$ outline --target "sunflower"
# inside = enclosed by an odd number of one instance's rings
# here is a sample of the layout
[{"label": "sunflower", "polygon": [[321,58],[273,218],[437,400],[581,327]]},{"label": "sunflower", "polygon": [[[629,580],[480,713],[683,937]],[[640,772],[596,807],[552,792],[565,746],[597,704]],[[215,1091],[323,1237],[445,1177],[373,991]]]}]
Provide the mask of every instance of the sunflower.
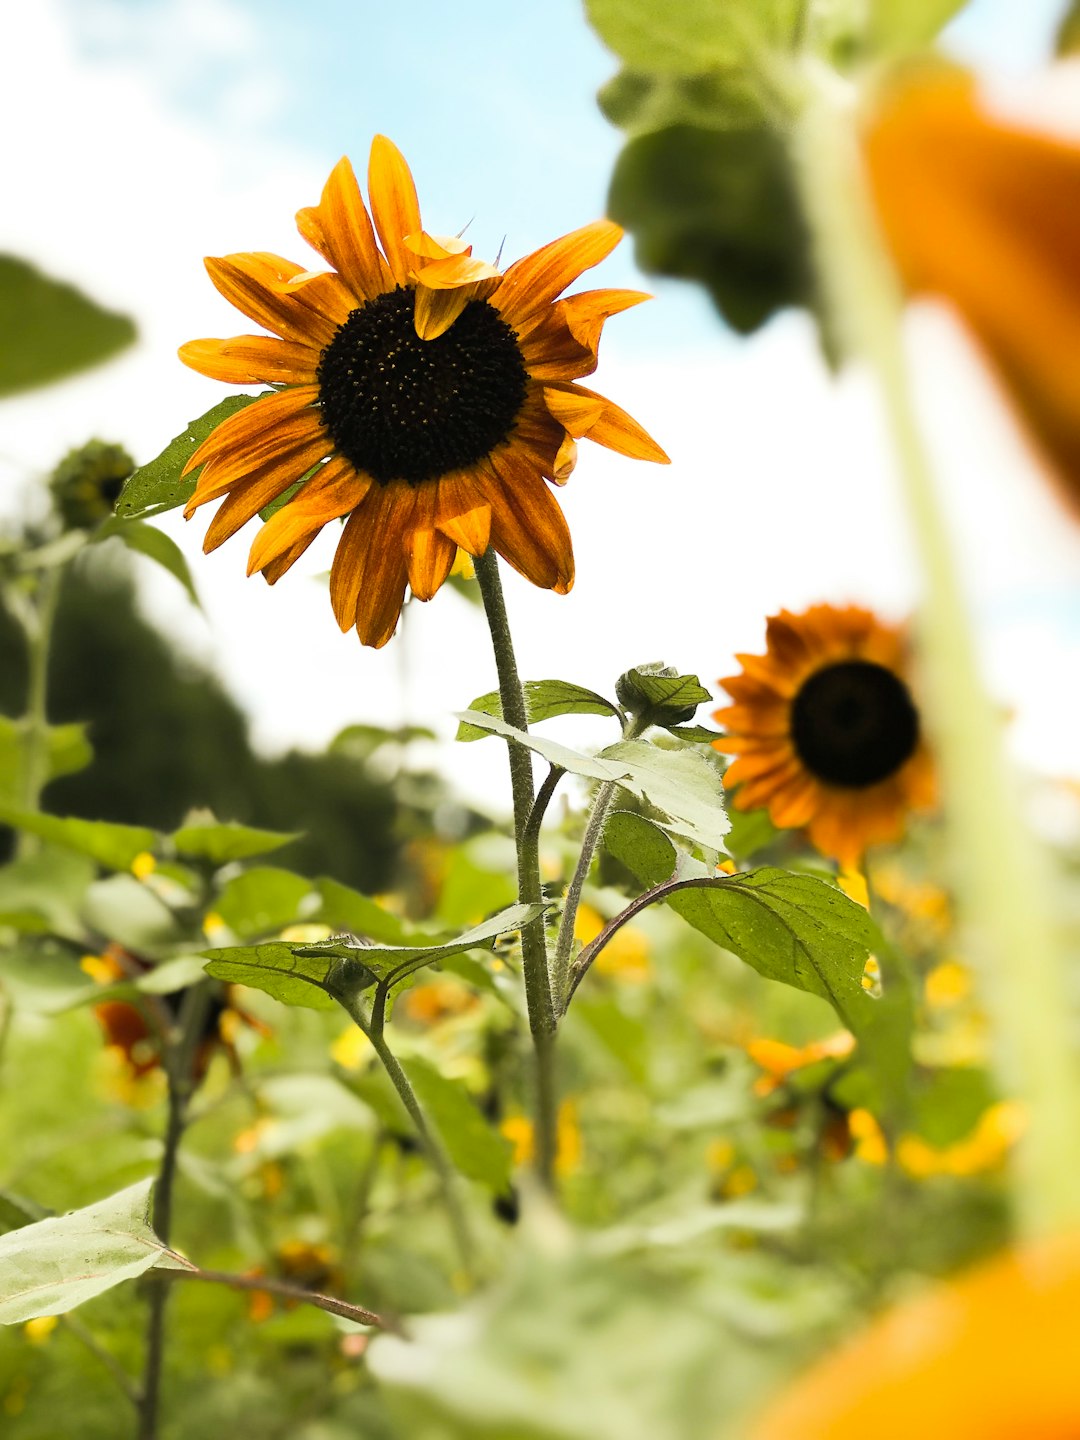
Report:
[{"label": "sunflower", "polygon": [[869,118],[862,142],[878,220],[905,289],[944,298],[956,308],[990,360],[1013,403],[1061,481],[1067,500],[1080,512],[1080,371],[1067,360],[1080,346],[1080,144],[993,116],[981,99],[972,75],[951,70],[919,73],[886,90]]},{"label": "sunflower", "polygon": [[934,779],[917,709],[905,677],[905,646],[902,633],[861,608],[817,605],[800,614],[783,611],[768,620],[766,655],[738,655],[743,673],[720,681],[735,703],[714,713],[728,733],[713,743],[716,749],[737,756],[726,771],[726,784],[738,786],[733,802],[741,810],[765,806],[778,828],[807,828],[812,844],[847,867],[856,867],[868,845],[899,838],[907,811],[934,803]]},{"label": "sunflower", "polygon": [[396,629],[407,585],[419,600],[429,600],[447,579],[459,547],[476,557],[492,547],[534,584],[566,594],[574,580],[570,531],[547,482],[566,483],[582,436],[630,457],[667,462],[661,448],[619,407],[576,382],[596,369],[599,336],[606,319],[648,297],[634,291],[603,289],[557,299],[567,286],[610,253],[623,234],[614,223],[598,220],[499,270],[472,256],[471,245],[424,231],[412,177],[401,153],[379,135],[372,143],[368,178],[370,216],[347,158],[334,167],[318,205],[298,212],[299,233],[335,269],[316,273],[269,253],[242,253],[205,261],[212,281],[225,298],[272,334],[192,341],[180,348],[181,359],[199,372],[229,383],[263,382],[276,388],[219,424],[191,457],[184,473],[202,467],[185,514],[224,496],[203,545],[209,552],[301,483],[256,534],[248,566],[274,584],[330,521],[348,517],[336,548],[330,583],[332,605],[342,631],[355,626],[362,643],[382,647]]}]

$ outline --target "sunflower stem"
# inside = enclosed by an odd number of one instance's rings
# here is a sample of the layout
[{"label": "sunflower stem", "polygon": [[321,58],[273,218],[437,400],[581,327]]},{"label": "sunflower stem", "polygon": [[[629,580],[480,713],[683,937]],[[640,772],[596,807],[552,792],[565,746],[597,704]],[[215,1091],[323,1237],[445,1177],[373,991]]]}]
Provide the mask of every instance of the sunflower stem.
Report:
[{"label": "sunflower stem", "polygon": [[[48,731],[47,696],[49,656],[64,567],[55,565],[39,576],[37,598],[32,620],[27,619],[28,667],[27,710],[25,721],[25,745],[21,801],[23,809],[33,812],[38,810],[42,791],[48,779]],[[42,842],[36,837],[24,831],[17,842],[17,854],[24,855],[36,852]]]},{"label": "sunflower stem", "polygon": [[1070,1042],[1070,1015],[1065,974],[1047,892],[1045,860],[1025,824],[1016,787],[1004,753],[1000,719],[982,686],[973,636],[909,382],[903,348],[901,295],[877,228],[857,142],[856,118],[835,74],[806,69],[808,83],[791,139],[794,166],[811,232],[823,300],[847,352],[862,357],[876,376],[921,563],[925,593],[919,636],[927,678],[929,725],[940,761],[947,818],[954,842],[958,899],[982,958],[986,996],[999,1044],[998,1062],[1003,1089],[1024,1101],[1030,1121],[1014,1173],[1019,1221],[1028,1234],[1080,1219],[1080,1088]]},{"label": "sunflower stem", "polygon": [[[560,1015],[565,1013],[573,991],[569,986],[570,963],[575,935],[576,919],[583,891],[612,803],[619,788],[618,781],[609,781],[601,784],[596,790],[575,870],[568,888],[556,943],[552,982],[555,1001]],[[641,717],[631,716],[623,726],[623,740],[637,739],[648,726]]]},{"label": "sunflower stem", "polygon": [[[525,990],[535,1061],[535,1167],[544,1188],[554,1189],[557,1096],[554,1068],[554,1050],[557,1022],[554,1006],[543,915],[521,929]],[[495,656],[503,718],[518,730],[528,730],[528,721],[523,690],[518,671],[495,552],[490,549],[474,560]],[[516,741],[508,740],[517,856],[518,898],[523,905],[543,903],[539,862],[539,825],[530,826],[535,794],[531,751]]]}]

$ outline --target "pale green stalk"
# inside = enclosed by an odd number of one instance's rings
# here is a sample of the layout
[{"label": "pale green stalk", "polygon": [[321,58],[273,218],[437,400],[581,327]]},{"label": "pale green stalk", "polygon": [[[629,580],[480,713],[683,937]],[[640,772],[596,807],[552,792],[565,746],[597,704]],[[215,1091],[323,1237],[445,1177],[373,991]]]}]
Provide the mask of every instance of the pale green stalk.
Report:
[{"label": "pale green stalk", "polygon": [[1021,1226],[1031,1233],[1080,1219],[1080,1113],[1065,972],[1051,911],[1048,860],[1025,825],[1014,778],[1004,753],[1000,716],[984,691],[955,561],[914,406],[903,350],[901,296],[878,232],[864,176],[851,98],[832,72],[807,72],[808,84],[791,138],[791,150],[814,245],[822,298],[842,345],[867,363],[877,380],[921,564],[925,596],[919,634],[926,679],[927,718],[942,776],[946,818],[951,831],[961,912],[985,980],[985,994],[997,1038],[1002,1088],[1025,1103],[1030,1121],[1015,1172]]}]

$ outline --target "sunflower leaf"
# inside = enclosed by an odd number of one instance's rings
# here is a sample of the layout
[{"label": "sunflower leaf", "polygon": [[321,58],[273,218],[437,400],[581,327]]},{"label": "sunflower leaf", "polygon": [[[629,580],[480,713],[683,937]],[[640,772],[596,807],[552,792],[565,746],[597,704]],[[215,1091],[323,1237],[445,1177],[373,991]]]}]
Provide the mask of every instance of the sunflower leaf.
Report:
[{"label": "sunflower leaf", "polygon": [[263,392],[257,395],[246,394],[229,396],[197,419],[192,421],[183,432],[175,437],[157,457],[135,470],[125,483],[117,502],[116,513],[120,519],[145,518],[163,513],[186,503],[194,492],[198,472],[184,477],[181,472],[196,449],[222,421],[271,392]]},{"label": "sunflower leaf", "polygon": [[[86,735],[86,725],[76,722],[48,727],[46,743],[46,764],[45,777],[49,780],[80,771],[93,761],[93,751]],[[0,715],[0,797],[15,799],[20,792],[27,759],[28,734],[25,722]]]},{"label": "sunflower leaf", "polygon": [[601,110],[611,122],[632,137],[683,124],[710,130],[744,129],[759,125],[763,119],[762,102],[755,76],[742,66],[721,66],[700,74],[678,75],[656,74],[633,68],[623,69],[600,90],[598,100]]},{"label": "sunflower leaf", "polygon": [[429,1117],[454,1165],[465,1176],[486,1186],[495,1193],[504,1193],[509,1186],[512,1155],[511,1144],[491,1126],[461,1084],[444,1076],[428,1061],[419,1056],[412,1056],[401,1062],[422,1106]]},{"label": "sunflower leaf", "polygon": [[149,1178],[92,1205],[73,1212],[23,1225],[0,1237],[0,1324],[16,1324],[33,1318],[64,1313],[128,1279],[137,1277],[153,1267],[192,1268],[162,1244],[149,1224],[152,1182]]},{"label": "sunflower leaf", "polygon": [[[555,680],[525,681],[523,688],[528,722],[533,723],[568,714],[593,714],[622,716],[617,706],[595,692],[570,682]],[[499,693],[494,690],[473,701],[469,708],[487,715],[502,718],[502,708]],[[455,737],[458,741],[471,741],[483,738],[489,731],[462,721]]]},{"label": "sunflower leaf", "polygon": [[106,868],[127,871],[138,854],[154,849],[161,837],[152,829],[107,822],[86,820],[75,817],[66,818],[25,810],[0,799],[0,821],[44,840],[87,855]]},{"label": "sunflower leaf", "polygon": [[186,558],[174,540],[159,529],[136,520],[123,520],[114,516],[102,524],[93,535],[92,544],[115,537],[130,550],[149,558],[177,579],[197,608],[202,609]]},{"label": "sunflower leaf", "polygon": [[0,255],[0,334],[4,335],[0,356],[0,397],[50,383],[102,362],[132,343],[136,337],[135,326],[127,316],[106,310],[71,285],[52,279],[25,261],[10,255]]},{"label": "sunflower leaf", "polygon": [[585,0],[586,16],[603,41],[627,64],[637,69],[668,74],[696,75],[716,67],[744,62],[764,45],[787,48],[794,35],[801,9],[800,0],[681,0],[677,6],[658,6],[654,0]]},{"label": "sunflower leaf", "polygon": [[[299,957],[296,946],[278,940],[257,945],[225,947],[202,952],[209,963],[204,967],[210,976],[225,982],[262,990],[284,1004],[317,1009],[332,1009],[335,1004],[335,991],[331,983],[340,963],[332,956]],[[353,992],[375,984],[375,975],[354,968],[347,978]]]},{"label": "sunflower leaf", "polygon": [[172,834],[171,841],[177,853],[192,858],[205,860],[214,865],[222,865],[235,860],[245,859],[280,848],[299,838],[301,832],[279,832],[245,826],[232,822],[205,821],[193,815],[186,824]]}]

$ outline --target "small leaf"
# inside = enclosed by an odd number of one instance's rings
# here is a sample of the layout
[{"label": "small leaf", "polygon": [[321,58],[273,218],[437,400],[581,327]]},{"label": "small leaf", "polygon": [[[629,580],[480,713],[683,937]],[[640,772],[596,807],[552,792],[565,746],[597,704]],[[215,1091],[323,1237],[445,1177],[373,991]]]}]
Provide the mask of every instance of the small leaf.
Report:
[{"label": "small leaf", "polygon": [[680,675],[672,668],[657,662],[633,668],[621,675],[616,684],[616,692],[621,704],[631,713],[652,724],[663,726],[676,725],[692,720],[698,706],[711,700],[711,694],[701,685],[697,675]]},{"label": "small leaf", "polygon": [[761,46],[789,47],[800,11],[799,0],[680,0],[679,5],[661,6],[654,0],[586,0],[586,16],[603,41],[628,65],[644,71],[694,75],[713,68],[748,60]]},{"label": "small leaf", "polygon": [[124,870],[129,869],[137,854],[155,849],[161,837],[152,829],[98,821],[89,821],[74,817],[67,818],[27,811],[0,799],[0,821],[47,841],[87,855],[106,868]]},{"label": "small leaf", "polygon": [[190,423],[186,430],[174,438],[160,455],[135,471],[125,483],[117,503],[116,514],[123,520],[163,513],[187,502],[196,487],[198,471],[183,478],[182,471],[195,450],[223,420],[262,397],[261,395],[231,395],[203,415]]},{"label": "small leaf", "polygon": [[188,823],[172,834],[171,841],[177,852],[189,858],[202,859],[216,866],[262,854],[282,847],[301,837],[301,832],[278,832],[250,827],[231,822],[225,823],[190,819]]},{"label": "small leaf", "polygon": [[599,105],[606,117],[631,137],[682,125],[708,130],[744,129],[760,125],[764,118],[762,99],[756,76],[743,66],[719,66],[699,74],[667,75],[625,68],[603,87],[598,96]]},{"label": "small leaf", "polygon": [[[556,680],[526,681],[523,686],[527,718],[530,724],[568,714],[595,714],[621,716],[618,707],[595,692],[568,682]],[[496,690],[480,697],[470,705],[469,709],[501,718],[502,708],[499,694]],[[462,721],[455,738],[460,741],[471,741],[483,738],[487,731]]]},{"label": "small leaf", "polygon": [[270,934],[301,918],[301,905],[312,892],[311,882],[287,870],[270,867],[254,867],[233,878],[223,888],[214,907],[235,935],[244,939]]},{"label": "small leaf", "polygon": [[63,1314],[99,1294],[160,1264],[168,1268],[190,1268],[162,1245],[148,1223],[153,1180],[146,1179],[89,1207],[26,1225],[0,1237],[0,1323],[12,1324],[43,1316]]},{"label": "small leaf", "polygon": [[0,953],[0,981],[10,993],[18,1009],[31,1014],[54,1015],[71,1009],[100,994],[101,989],[80,969],[75,951],[48,938],[41,938],[5,946]]},{"label": "small leaf", "polygon": [[604,827],[603,841],[607,849],[648,887],[671,878],[675,872],[678,853],[668,836],[653,822],[633,812],[615,810],[610,813]]},{"label": "small leaf", "polygon": [[673,725],[668,727],[670,733],[687,743],[695,744],[706,743],[710,744],[719,737],[719,732],[700,725]]},{"label": "small leaf", "polygon": [[[82,770],[93,760],[93,751],[86,735],[87,726],[78,722],[48,727],[46,740],[45,777],[47,781]],[[0,715],[0,798],[16,802],[21,792],[25,771],[29,736],[27,722]]]},{"label": "small leaf", "polygon": [[373,899],[329,877],[325,877],[314,882],[323,903],[311,918],[327,925],[337,931],[347,931],[364,940],[394,945],[407,944],[412,934],[399,918],[377,904]]},{"label": "small leaf", "polygon": [[115,537],[130,550],[145,556],[174,576],[184,588],[196,607],[201,607],[186,558],[176,542],[161,530],[137,520],[122,520],[114,516],[102,524],[93,535],[94,544]]},{"label": "small leaf", "polygon": [[47,384],[104,361],[132,343],[137,335],[130,318],[102,308],[71,285],[50,278],[30,264],[11,255],[0,255],[0,374],[0,396]]},{"label": "small leaf", "polygon": [[503,1193],[509,1185],[512,1151],[510,1143],[489,1124],[461,1084],[444,1076],[426,1060],[413,1055],[401,1062],[423,1109],[431,1121],[454,1165],[463,1175],[484,1185],[496,1193]]}]

